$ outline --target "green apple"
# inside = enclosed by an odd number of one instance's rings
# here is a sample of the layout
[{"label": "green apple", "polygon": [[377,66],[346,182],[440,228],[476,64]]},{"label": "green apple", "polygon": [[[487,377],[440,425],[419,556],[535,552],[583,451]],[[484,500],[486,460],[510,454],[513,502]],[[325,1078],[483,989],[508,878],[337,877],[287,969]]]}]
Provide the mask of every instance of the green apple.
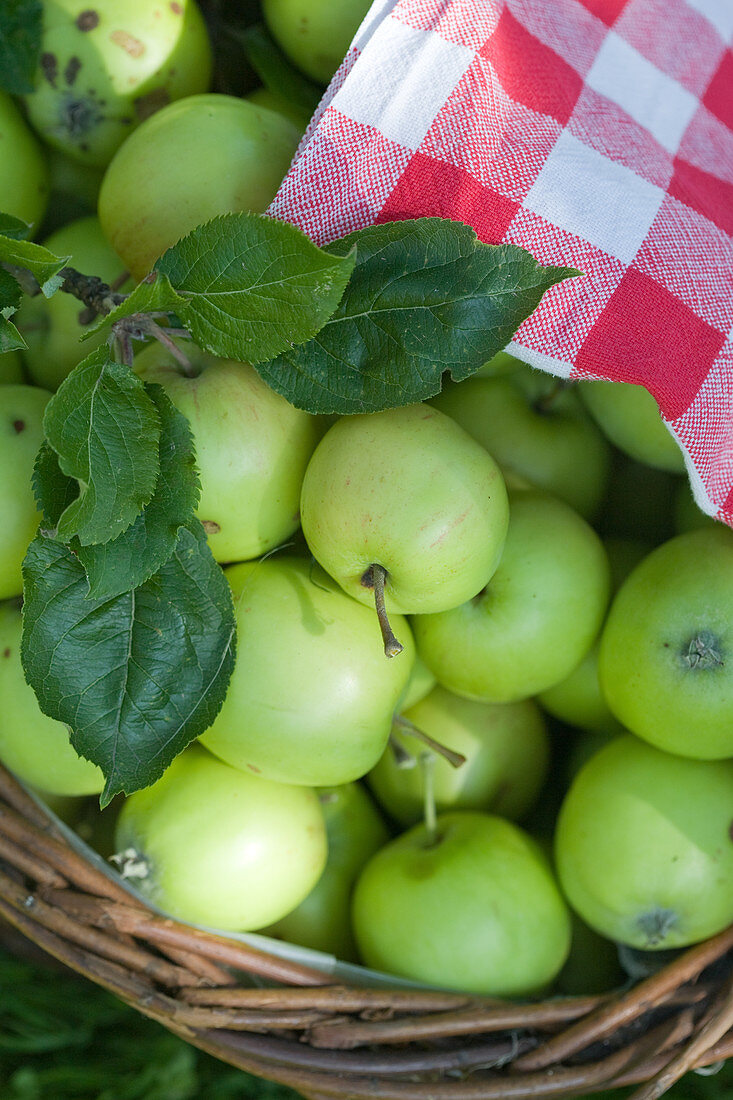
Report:
[{"label": "green apple", "polygon": [[[264,212],[272,200],[290,164],[300,139],[300,130],[281,114],[234,97],[218,94],[189,96],[164,108],[143,123],[120,148],[105,173],[99,197],[99,215],[104,233],[137,280],[145,276],[162,253],[201,223],[228,212],[245,211]],[[192,155],[182,155],[182,150],[192,150]]]},{"label": "green apple", "polygon": [[104,776],[98,767],[77,754],[71,745],[67,726],[42,713],[33,690],[26,682],[20,659],[22,620],[19,601],[0,603],[0,699],[2,707],[2,720],[0,724],[0,760],[22,780],[45,794],[60,796],[80,796],[100,793],[104,786]]},{"label": "green apple", "polygon": [[682,947],[714,935],[733,921],[733,836],[730,829],[733,804],[733,761],[704,761],[684,759],[648,745],[629,734],[612,741],[592,757],[579,772],[562,805],[557,826],[555,847],[558,876],[570,904],[593,929],[613,940],[647,950]]},{"label": "green apple", "polygon": [[[0,385],[24,383],[24,379],[23,364],[20,352],[16,351],[8,351],[10,352],[0,353]],[[15,321],[15,315],[13,319]]]},{"label": "green apple", "polygon": [[0,90],[0,143],[5,153],[0,162],[0,210],[30,224],[37,230],[45,212],[49,196],[48,168],[41,147],[11,97]]},{"label": "green apple", "polygon": [[683,453],[662,418],[656,401],[645,387],[624,382],[592,381],[580,381],[578,388],[584,403],[607,437],[618,447],[637,461],[674,473],[684,473],[685,468]]},{"label": "green apple", "polygon": [[311,117],[311,113],[297,104],[264,87],[259,87],[242,98],[254,104],[282,114],[303,132],[309,124]]},{"label": "green apple", "polygon": [[570,918],[546,858],[536,843],[514,824],[494,815],[465,811],[455,811],[438,816],[436,837],[431,836],[424,825],[418,825],[385,846],[368,862],[356,884],[352,909],[355,937],[365,965],[399,976],[470,993],[506,997],[523,996],[539,991],[556,976],[567,956],[570,943]]},{"label": "green apple", "polygon": [[[436,757],[433,767],[433,792],[437,810],[462,809],[486,810],[513,819],[521,818],[538,796],[546,775],[549,756],[548,737],[541,711],[531,699],[508,704],[489,704],[460,698],[439,686],[418,703],[401,713],[404,718],[444,746],[464,756],[466,762],[457,768],[441,757]],[[420,767],[401,767],[389,746],[368,776],[369,785],[381,805],[404,827],[417,823],[422,818],[424,805],[423,773]],[[419,754],[423,747],[408,732],[396,727],[391,735],[407,753]]]},{"label": "green apple", "polygon": [[388,611],[407,613],[445,610],[473,597],[488,581],[498,564],[508,525],[508,504],[504,483],[495,461],[467,433],[444,414],[425,405],[418,404],[372,414],[348,416],[337,421],[319,442],[306,471],[300,503],[303,533],[314,557],[349,595],[365,604],[373,602],[373,569],[376,564],[386,571],[385,598]]},{"label": "green apple", "polygon": [[[33,383],[54,391],[83,357],[103,342],[108,333],[102,332],[82,344],[80,340],[85,330],[79,322],[83,309],[82,304],[70,294],[58,293],[48,300],[40,294],[24,299],[14,319],[28,346],[23,353],[28,374]],[[124,275],[124,266],[107,241],[96,216],[91,215],[69,223],[44,240],[43,245],[59,256],[71,256],[70,264],[78,270],[112,283]]]},{"label": "green apple", "polygon": [[341,785],[363,776],[378,760],[389,738],[394,709],[409,679],[415,649],[406,620],[397,620],[406,650],[399,660],[386,662],[379,644],[379,626],[373,612],[345,595],[325,573],[306,559],[278,555],[262,561],[235,565],[226,570],[235,598],[238,638],[237,658],[225,702],[213,724],[200,739],[207,748],[229,764],[281,782],[321,786]]},{"label": "green apple", "polygon": [[[475,373],[474,377],[492,377],[498,375],[507,375],[512,373],[518,369],[522,369],[525,365],[521,360],[509,353],[503,351],[498,353],[480,367]],[[449,380],[446,384],[449,388],[456,384]]]},{"label": "green apple", "polygon": [[607,483],[609,464],[609,445],[583,407],[574,388],[546,373],[520,364],[510,373],[484,377],[473,377],[448,387],[429,403],[454,419],[495,458],[505,475],[518,474],[532,485],[554,493],[587,518],[597,511]]},{"label": "green apple", "polygon": [[33,92],[23,97],[32,124],[45,141],[80,161],[103,168],[117,149],[140,122],[169,102],[209,89],[213,61],[206,26],[195,0],[151,4],[146,0],[96,0],[87,9],[77,0],[44,0],[41,51]]},{"label": "green apple", "polygon": [[423,661],[415,654],[411,674],[402,697],[399,701],[397,709],[402,712],[413,706],[430,693],[436,685],[436,677]]},{"label": "green apple", "polygon": [[300,905],[275,925],[265,930],[266,934],[333,955],[343,960],[357,962],[357,955],[351,925],[351,896],[355,881],[368,859],[388,841],[389,835],[387,828],[372,800],[360,784],[351,783],[345,785],[319,789],[318,794],[324,817],[328,841],[328,857],[325,870],[312,891]]},{"label": "green apple", "polygon": [[187,343],[180,346],[190,366],[185,368],[162,344],[154,342],[137,355],[134,361],[135,372],[145,381],[162,385],[175,406],[187,417],[193,434],[202,489],[197,513],[205,528],[213,555],[220,563],[250,560],[281,544],[298,530],[300,495],[305,468],[323,431],[317,418],[290,405],[286,400],[269,388],[251,365],[216,358]]},{"label": "green apple", "polygon": [[488,584],[474,598],[453,609],[438,614],[414,616],[411,620],[419,654],[443,686],[460,695],[489,702],[512,702],[544,691],[570,674],[591,647],[604,619],[609,593],[609,565],[603,545],[591,527],[566,503],[537,490],[512,493],[509,529],[501,562]]},{"label": "green apple", "polygon": [[0,482],[0,513],[4,520],[0,532],[0,599],[22,595],[21,565],[30,542],[35,535],[40,517],[36,507],[31,481],[36,455],[44,438],[42,420],[45,407],[52,394],[42,389],[22,384],[5,384],[0,391],[0,468],[3,472]]},{"label": "green apple", "polygon": [[692,758],[715,759],[733,755],[733,532],[722,524],[679,535],[653,550],[632,572],[614,598],[601,639],[599,670],[601,685],[610,709],[624,726],[657,747]]},{"label": "green apple", "polygon": [[96,213],[99,192],[104,170],[82,164],[54,148],[48,147],[47,151],[51,196],[42,228],[43,234],[47,236],[71,222],[83,217]]},{"label": "green apple", "polygon": [[267,26],[276,42],[297,68],[318,83],[327,84],[340,65],[359,27],[370,7],[370,0],[262,0],[262,12]]},{"label": "green apple", "polygon": [[274,783],[227,766],[195,745],[177,757],[156,783],[129,796],[122,808],[115,833],[116,855],[114,859],[124,874],[151,903],[178,919],[227,931],[252,931],[280,919],[306,897],[319,879],[327,859],[326,829],[316,793],[306,788]]},{"label": "green apple", "polygon": [[718,521],[712,516],[704,512],[697,504],[687,480],[681,480],[677,490],[674,505],[674,521],[676,532],[681,533],[705,527],[713,527]]}]

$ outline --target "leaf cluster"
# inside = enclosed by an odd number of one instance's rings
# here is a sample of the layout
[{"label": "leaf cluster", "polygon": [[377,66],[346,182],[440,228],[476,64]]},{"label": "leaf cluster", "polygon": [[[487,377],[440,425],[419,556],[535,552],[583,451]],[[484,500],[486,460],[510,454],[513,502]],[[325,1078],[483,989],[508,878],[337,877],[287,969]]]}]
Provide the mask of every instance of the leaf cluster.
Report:
[{"label": "leaf cluster", "polygon": [[[196,229],[162,256],[149,276],[120,300],[94,290],[94,301],[108,302],[109,311],[90,330],[107,329],[108,340],[80,362],[49,401],[44,418],[45,440],[36,462],[32,486],[42,518],[24,564],[23,667],[45,713],[67,725],[76,752],[98,764],[107,779],[101,804],[156,781],[174,757],[211,724],[223,702],[235,657],[234,613],[228,583],[210,552],[196,512],[200,489],[190,428],[161,388],[144,382],[132,370],[132,340],[184,336],[212,355],[253,363],[267,383],[295,406],[313,413],[359,414],[421,401],[439,393],[445,373],[459,381],[503,348],[546,290],[575,271],[542,266],[516,245],[484,245],[466,225],[434,218],[373,226],[320,249],[295,227],[257,214],[226,214]],[[84,278],[43,247],[26,240],[24,224],[5,217],[0,224],[0,336],[8,348],[21,340],[10,319],[30,278],[48,297],[60,288],[83,296]]]}]

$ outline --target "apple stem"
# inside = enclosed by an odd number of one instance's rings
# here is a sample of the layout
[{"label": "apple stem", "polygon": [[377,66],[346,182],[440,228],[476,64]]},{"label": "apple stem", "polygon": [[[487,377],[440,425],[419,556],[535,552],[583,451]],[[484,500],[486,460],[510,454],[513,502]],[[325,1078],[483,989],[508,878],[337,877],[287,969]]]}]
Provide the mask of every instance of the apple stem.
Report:
[{"label": "apple stem", "polygon": [[435,756],[432,751],[425,751],[420,754],[419,762],[422,770],[424,807],[424,824],[427,837],[427,846],[431,846],[437,842],[437,820],[434,785],[434,774]]},{"label": "apple stem", "polygon": [[363,575],[361,582],[365,587],[372,587],[374,591],[375,606],[384,644],[384,652],[389,659],[402,652],[404,648],[393,633],[386,610],[385,599],[385,585],[387,573],[383,566],[373,562]]},{"label": "apple stem", "polygon": [[553,386],[545,393],[533,402],[533,408],[537,413],[542,414],[549,411],[556,398],[571,384],[565,379],[560,378],[556,380]]},{"label": "apple stem", "polygon": [[174,342],[167,333],[165,329],[158,325],[152,318],[148,317],[147,322],[148,330],[153,337],[166,347],[166,348],[179,364],[186,377],[193,378],[198,376],[199,372],[194,366],[185,354]]},{"label": "apple stem", "polygon": [[402,715],[394,715],[393,724],[409,735],[415,737],[434,752],[442,757],[455,769],[466,763],[466,756],[451,749],[433,738]]},{"label": "apple stem", "polygon": [[415,756],[410,753],[391,733],[389,739],[389,745],[394,757],[395,765],[400,769],[409,769],[414,768],[417,762]]}]

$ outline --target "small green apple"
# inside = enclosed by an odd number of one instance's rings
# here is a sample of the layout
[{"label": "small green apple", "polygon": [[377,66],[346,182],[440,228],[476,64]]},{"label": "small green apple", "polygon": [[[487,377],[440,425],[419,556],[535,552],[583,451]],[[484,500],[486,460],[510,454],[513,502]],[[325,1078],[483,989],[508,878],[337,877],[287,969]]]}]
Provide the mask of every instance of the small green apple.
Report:
[{"label": "small green apple", "polygon": [[567,956],[570,944],[570,917],[547,860],[535,841],[514,824],[496,816],[476,812],[456,811],[438,816],[436,837],[431,836],[424,825],[418,825],[385,846],[367,864],[355,885],[352,912],[357,944],[365,965],[401,977],[477,994],[505,997],[522,996],[539,991],[556,976]]},{"label": "small green apple", "polygon": [[37,232],[47,207],[49,192],[48,167],[41,147],[11,97],[0,90],[0,144],[5,154],[0,160],[0,208],[2,212],[12,215],[32,225]]},{"label": "small green apple", "polygon": [[300,905],[280,921],[264,931],[269,935],[333,955],[342,960],[357,962],[357,954],[351,926],[351,897],[355,881],[368,859],[388,841],[389,835],[387,828],[373,802],[362,786],[356,782],[345,785],[318,789],[318,795],[324,817],[328,841],[328,857],[325,870],[312,891]]},{"label": "small green apple", "polygon": [[[300,139],[300,130],[281,114],[232,96],[210,94],[190,96],[167,106],[145,121],[121,146],[105,173],[99,196],[99,217],[106,236],[135,278],[141,279],[150,271],[155,261],[171,246],[197,226],[221,214],[239,211],[264,212],[273,198],[289,166]],[[193,150],[193,155],[181,156],[186,149]]]},{"label": "small green apple", "polygon": [[[23,365],[20,352],[16,351],[8,351],[10,352],[0,353],[0,385],[24,383],[24,378]],[[14,322],[16,318],[14,315]]]},{"label": "small green apple", "polygon": [[685,473],[684,454],[661,417],[656,401],[645,387],[624,382],[592,381],[580,381],[578,388],[584,403],[607,437],[619,448],[638,461],[673,473]]},{"label": "small green apple", "polygon": [[403,712],[413,706],[430,693],[436,685],[436,677],[423,661],[416,654],[411,674],[403,695],[398,703],[397,710]]},{"label": "small green apple", "polygon": [[693,761],[657,749],[630,735],[614,739],[587,762],[576,777],[562,805],[557,825],[555,847],[558,876],[571,905],[592,928],[610,939],[646,950],[682,947],[714,935],[733,921],[733,761]]},{"label": "small green apple", "polygon": [[35,535],[40,519],[31,485],[31,481],[36,455],[44,438],[42,423],[44,411],[51,394],[43,389],[21,384],[6,384],[0,390],[0,468],[3,472],[0,482],[0,514],[3,520],[0,530],[0,600],[21,595],[23,586],[21,568],[29,543]]},{"label": "small green apple", "polygon": [[[82,344],[80,340],[85,330],[79,322],[83,309],[82,304],[70,294],[58,293],[49,299],[40,295],[25,297],[14,319],[28,346],[23,353],[28,374],[32,382],[49,390],[56,390],[72,369],[92,350],[103,342],[108,333],[102,332]],[[107,241],[96,216],[92,215],[71,222],[46,238],[43,244],[58,256],[71,256],[70,265],[85,273],[96,276],[111,284],[124,275],[124,266]],[[117,289],[130,289],[129,284]]]},{"label": "small green apple", "polygon": [[104,786],[104,776],[98,767],[77,754],[70,742],[68,728],[62,723],[46,716],[41,711],[33,689],[26,683],[20,659],[22,620],[19,602],[10,601],[0,605],[0,698],[2,705],[2,721],[0,725],[0,760],[22,780],[45,794],[60,796],[80,796],[100,793]]},{"label": "small green apple", "polygon": [[137,355],[134,361],[135,372],[145,381],[162,385],[174,405],[187,417],[192,430],[201,482],[201,494],[197,513],[206,530],[210,548],[217,562],[234,562],[252,559],[278,546],[298,530],[301,487],[306,466],[323,430],[317,418],[293,406],[269,388],[251,365],[213,357],[188,343],[181,347],[190,366],[185,367],[161,343],[154,342]]},{"label": "small green apple", "polygon": [[256,105],[280,113],[290,120],[303,133],[311,120],[311,113],[297,104],[264,87],[259,87],[242,98]]},{"label": "small green apple", "polygon": [[653,550],[632,572],[615,597],[602,633],[599,661],[600,685],[612,712],[627,729],[660,748],[697,759],[733,757],[733,531],[721,524],[679,535]]},{"label": "small green apple", "polygon": [[227,696],[219,715],[201,739],[206,748],[230,764],[280,782],[322,786],[340,785],[361,777],[377,762],[388,740],[395,707],[409,680],[415,647],[406,621],[396,617],[406,651],[396,661],[385,661],[379,642],[379,625],[372,611],[346,596],[322,570],[305,559],[280,555],[260,561],[232,566],[226,572],[235,597],[238,638],[237,657]]},{"label": "small green apple", "polygon": [[370,6],[370,0],[262,0],[262,12],[266,23],[274,39],[294,65],[316,82],[326,85],[340,65],[356,33]]},{"label": "small green apple", "polygon": [[227,766],[195,745],[177,757],[156,783],[129,796],[122,807],[115,832],[116,862],[132,883],[152,904],[179,919],[228,931],[251,931],[277,921],[302,901],[314,887],[325,866],[327,854],[326,830],[316,793],[306,788],[274,783]]},{"label": "small green apple", "polygon": [[195,0],[151,4],[146,0],[96,0],[85,9],[79,0],[44,0],[41,50],[34,91],[23,98],[32,124],[44,140],[81,162],[103,168],[131,131],[144,119],[169,102],[209,89],[212,67],[211,49],[205,23]]},{"label": "small green apple", "polygon": [[516,474],[531,484],[559,496],[586,518],[596,513],[607,484],[610,454],[607,442],[583,407],[574,388],[548,374],[518,363],[512,372],[471,378],[445,388],[430,404],[452,417],[495,458],[505,476]]},{"label": "small green apple", "polygon": [[[531,699],[508,704],[489,704],[460,698],[439,686],[419,702],[401,712],[404,718],[444,746],[464,756],[466,762],[457,768],[441,757],[436,757],[433,768],[433,792],[437,810],[477,809],[490,811],[512,819],[521,817],[538,796],[546,774],[549,756],[548,737],[541,711]],[[400,767],[392,750],[389,746],[367,777],[370,787],[381,805],[405,828],[421,820],[424,806],[423,774],[420,767]],[[408,732],[396,727],[391,735],[407,753],[418,754],[423,747]]]},{"label": "small green apple", "polygon": [[376,564],[386,570],[385,599],[388,612],[410,613],[444,610],[474,596],[492,577],[503,547],[508,521],[508,505],[504,482],[495,461],[467,433],[444,414],[425,405],[418,404],[377,413],[345,417],[336,422],[319,442],[306,471],[300,503],[303,533],[314,557],[350,596],[367,605],[374,600],[372,570]]},{"label": "small green apple", "polygon": [[472,599],[451,610],[437,614],[412,616],[411,621],[419,654],[443,686],[457,694],[488,702],[512,702],[543,691],[568,676],[589,650],[600,629],[607,606],[609,591],[609,566],[604,546],[591,527],[565,502],[533,489],[512,493],[509,529],[501,562],[487,585]]}]

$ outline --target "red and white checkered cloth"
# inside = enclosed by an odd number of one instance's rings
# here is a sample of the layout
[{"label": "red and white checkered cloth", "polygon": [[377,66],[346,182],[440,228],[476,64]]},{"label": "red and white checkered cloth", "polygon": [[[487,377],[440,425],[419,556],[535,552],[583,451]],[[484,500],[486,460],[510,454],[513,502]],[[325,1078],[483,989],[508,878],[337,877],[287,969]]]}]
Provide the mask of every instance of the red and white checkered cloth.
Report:
[{"label": "red and white checkered cloth", "polygon": [[605,378],[643,384],[655,397],[670,428],[684,450],[693,489],[701,508],[733,524],[733,55],[733,0],[376,0],[319,107],[269,213],[298,225],[320,244],[372,223],[431,215],[470,223],[484,242],[516,242],[543,263],[575,266],[585,275],[550,289],[509,347],[523,360],[560,376]]}]

